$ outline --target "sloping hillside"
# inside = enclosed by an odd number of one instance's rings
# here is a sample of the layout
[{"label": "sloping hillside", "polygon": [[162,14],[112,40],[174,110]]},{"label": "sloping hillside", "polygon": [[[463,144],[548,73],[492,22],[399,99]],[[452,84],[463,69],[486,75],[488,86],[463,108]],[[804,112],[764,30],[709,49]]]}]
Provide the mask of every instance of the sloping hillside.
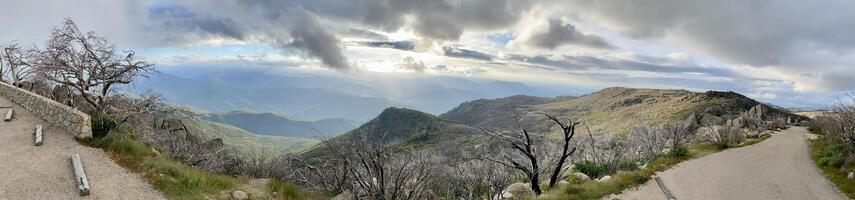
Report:
[{"label": "sloping hillside", "polygon": [[295,120],[279,114],[273,113],[263,113],[243,111],[234,111],[225,113],[210,113],[202,115],[202,119],[209,121],[227,124],[237,127],[256,134],[299,138],[316,139],[320,136],[335,136],[356,128],[359,125],[353,121],[340,118],[326,119],[314,121],[305,121]]},{"label": "sloping hillside", "polygon": [[230,125],[202,120],[195,118],[185,118],[181,120],[191,131],[195,131],[206,140],[218,138],[222,138],[225,146],[232,147],[238,151],[252,151],[256,152],[263,151],[272,153],[295,152],[305,149],[318,143],[318,140],[312,139],[306,139],[275,136],[256,135],[239,128]]},{"label": "sloping hillside", "polygon": [[[396,108],[392,107],[384,110],[379,116],[356,129],[337,137],[332,138],[332,142],[343,145],[348,145],[365,137],[374,141],[401,147],[408,147],[416,149],[428,148],[435,149],[442,153],[456,153],[465,148],[471,147],[475,143],[471,140],[477,140],[480,130],[473,128],[473,127],[444,120],[430,114],[419,111],[402,108]],[[310,157],[322,156],[327,154],[328,148],[321,144],[304,153],[305,156]]]},{"label": "sloping hillside", "polygon": [[[521,125],[528,129],[539,132],[550,131],[553,125],[544,118],[543,113],[550,114],[565,118],[570,118],[584,121],[595,133],[606,132],[614,134],[624,134],[632,127],[643,123],[656,126],[666,123],[675,123],[683,120],[693,113],[701,115],[705,113],[720,117],[730,115],[734,115],[747,110],[760,103],[737,93],[712,91],[701,93],[682,90],[638,89],[613,87],[575,98],[565,97],[546,99],[516,96],[490,100],[479,100],[467,102],[442,115],[442,118],[478,127],[485,127],[508,130],[517,128],[515,117],[519,119]],[[773,108],[772,113],[778,113],[783,112]]]},{"label": "sloping hillside", "polygon": [[[701,93],[682,90],[637,89],[625,88],[608,88],[603,90],[579,97],[567,97],[545,98],[526,96],[517,96],[488,100],[483,99],[467,102],[439,117],[418,111],[400,108],[388,108],[376,118],[352,131],[331,139],[335,143],[347,146],[363,136],[372,140],[401,147],[412,147],[418,149],[433,149],[442,154],[452,156],[464,152],[481,152],[492,147],[490,140],[479,128],[484,128],[506,132],[514,132],[518,130],[518,124],[535,134],[558,134],[559,130],[542,113],[546,113],[566,119],[570,118],[584,121],[596,133],[627,134],[630,128],[643,122],[647,125],[657,126],[666,123],[683,123],[688,116],[694,113],[698,116],[710,118],[733,118],[760,103],[737,93],[712,91]],[[324,145],[319,145],[304,153],[304,157],[325,156],[328,150]],[[788,113],[775,108],[769,108],[767,115],[783,115]]]}]

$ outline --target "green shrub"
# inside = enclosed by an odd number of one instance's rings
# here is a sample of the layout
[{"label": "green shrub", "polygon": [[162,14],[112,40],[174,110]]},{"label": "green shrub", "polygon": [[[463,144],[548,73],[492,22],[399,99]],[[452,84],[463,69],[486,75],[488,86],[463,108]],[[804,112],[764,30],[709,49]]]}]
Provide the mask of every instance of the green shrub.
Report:
[{"label": "green shrub", "polygon": [[91,116],[91,123],[93,138],[100,138],[105,136],[112,130],[116,128],[119,124],[118,120],[108,116],[99,115]]},{"label": "green shrub", "polygon": [[820,126],[817,125],[812,123],[810,127],[809,126],[807,130],[815,134],[817,134],[822,135],[822,131]]},{"label": "green shrub", "polygon": [[826,157],[822,157],[818,159],[817,163],[821,166],[828,166],[829,159]]},{"label": "green shrub", "polygon": [[585,174],[592,178],[599,178],[599,177],[616,173],[618,171],[630,171],[635,169],[638,167],[634,161],[628,160],[621,160],[614,163],[606,163],[606,164],[587,161],[577,162],[575,168],[576,170]]},{"label": "green shrub", "polygon": [[725,142],[720,142],[716,144],[719,146],[717,146],[719,150],[723,150],[729,148],[729,144]]},{"label": "green shrub", "polygon": [[670,153],[671,156],[676,157],[680,157],[687,156],[689,152],[687,148],[682,146],[677,146],[679,147],[675,147]]},{"label": "green shrub", "polygon": [[585,174],[592,178],[592,179],[597,178],[601,175],[604,175],[606,172],[606,166],[601,164],[596,163],[594,162],[584,161],[575,164],[575,168],[576,170]]}]

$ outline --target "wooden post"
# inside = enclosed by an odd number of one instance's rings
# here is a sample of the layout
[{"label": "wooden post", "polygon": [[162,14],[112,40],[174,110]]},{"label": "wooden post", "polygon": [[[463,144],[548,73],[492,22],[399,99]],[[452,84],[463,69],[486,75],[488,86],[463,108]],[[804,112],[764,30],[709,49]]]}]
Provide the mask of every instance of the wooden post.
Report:
[{"label": "wooden post", "polygon": [[81,157],[77,154],[73,154],[71,159],[74,170],[75,175],[78,186],[79,192],[81,196],[89,195],[90,191],[90,189],[80,158]]},{"label": "wooden post", "polygon": [[13,113],[13,108],[9,108],[9,109],[6,114],[5,117],[4,121],[10,121],[12,117]]},{"label": "wooden post", "polygon": [[35,146],[41,146],[43,143],[42,126],[43,125],[36,125],[36,129],[34,134]]},{"label": "wooden post", "polygon": [[659,176],[657,176],[656,175],[655,180],[660,187],[663,192],[668,200],[676,200],[676,197],[672,194],[670,190],[668,190]]}]

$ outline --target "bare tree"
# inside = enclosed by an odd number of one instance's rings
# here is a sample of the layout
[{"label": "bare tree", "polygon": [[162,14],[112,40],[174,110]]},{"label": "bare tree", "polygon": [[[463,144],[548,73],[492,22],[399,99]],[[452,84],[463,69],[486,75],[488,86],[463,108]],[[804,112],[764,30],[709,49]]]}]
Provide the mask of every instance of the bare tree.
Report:
[{"label": "bare tree", "polygon": [[75,89],[83,98],[89,104],[94,108],[96,114],[105,114],[106,110],[105,103],[108,99],[113,86],[131,83],[135,79],[155,72],[153,65],[136,59],[134,52],[129,50],[120,52],[103,37],[97,35],[93,32],[83,33],[72,20],[66,19],[62,27],[54,29],[51,35],[51,39],[47,42],[45,49],[37,50],[36,73],[52,81]]},{"label": "bare tree", "polygon": [[396,148],[378,138],[368,137],[370,130],[362,133],[357,133],[357,137],[345,142],[327,138],[324,143],[329,151],[328,157],[322,158],[304,159],[296,157],[296,165],[302,165],[302,170],[291,174],[299,182],[304,184],[321,186],[329,191],[336,192],[352,191],[360,199],[424,199],[429,198],[430,193],[428,188],[431,176],[435,174],[440,162],[435,153]]},{"label": "bare tree", "polygon": [[31,57],[31,52],[24,50],[16,43],[12,43],[3,49],[3,53],[0,57],[0,65],[5,64],[5,67],[0,66],[0,81],[4,81],[16,86],[20,86],[21,82],[31,77],[34,72],[29,60]]},{"label": "bare tree", "polygon": [[548,118],[558,125],[562,129],[563,133],[563,146],[561,153],[553,170],[550,178],[549,185],[550,188],[555,186],[562,172],[565,161],[576,151],[576,147],[570,148],[570,144],[574,135],[575,135],[576,128],[581,122],[571,120],[566,123],[551,115],[545,114]]},{"label": "bare tree", "polygon": [[457,162],[452,162],[443,168],[442,176],[434,178],[432,186],[434,192],[442,199],[495,199],[500,196],[502,191],[510,184],[511,176],[508,169],[497,163],[488,160],[480,159],[468,159]]},{"label": "bare tree", "polygon": [[522,161],[509,155],[504,155],[504,160],[492,160],[506,167],[518,170],[524,173],[528,179],[532,190],[536,195],[540,195],[542,191],[539,185],[540,181],[540,176],[543,171],[541,168],[538,158],[539,153],[536,147],[531,134],[525,129],[520,127],[520,136],[514,137],[505,135],[498,132],[482,128],[483,132],[488,135],[501,140],[509,144],[514,151],[522,154],[525,159]]}]

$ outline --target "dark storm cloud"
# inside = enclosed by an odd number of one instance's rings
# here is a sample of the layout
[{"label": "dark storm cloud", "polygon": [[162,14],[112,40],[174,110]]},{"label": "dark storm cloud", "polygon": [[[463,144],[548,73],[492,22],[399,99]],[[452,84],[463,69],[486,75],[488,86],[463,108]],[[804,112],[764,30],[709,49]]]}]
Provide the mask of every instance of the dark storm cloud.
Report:
[{"label": "dark storm cloud", "polygon": [[[457,40],[466,29],[479,30],[490,30],[504,28],[517,23],[524,12],[530,8],[532,1],[518,0],[389,0],[298,0],[286,1],[264,0],[252,0],[240,2],[254,10],[269,13],[275,17],[280,14],[297,8],[306,10],[320,16],[356,23],[391,32],[406,27],[412,28],[418,35],[426,38],[440,40]],[[408,25],[408,20],[412,21]]]},{"label": "dark storm cloud", "polygon": [[482,52],[474,50],[466,49],[458,47],[450,46],[445,46],[441,49],[443,49],[443,53],[445,56],[472,59],[487,61],[491,61],[493,60],[493,56],[487,53]]},{"label": "dark storm cloud", "polygon": [[290,34],[292,41],[287,46],[293,46],[304,50],[321,59],[322,62],[329,67],[340,70],[349,70],[350,67],[345,58],[339,45],[339,41],[337,37],[319,24],[318,20],[312,16],[307,14],[297,21],[295,26],[299,28],[292,28]]},{"label": "dark storm cloud", "polygon": [[[458,40],[463,33],[470,30],[490,30],[506,28],[517,23],[521,17],[531,6],[530,0],[440,0],[434,1],[412,0],[291,0],[287,1],[271,0],[251,0],[241,1],[219,0],[202,2],[193,0],[182,1],[200,9],[191,11],[179,6],[171,6],[164,8],[153,7],[152,11],[153,15],[164,19],[162,28],[187,27],[205,33],[235,38],[245,38],[249,37],[272,43],[281,48],[299,48],[321,59],[326,66],[337,69],[345,69],[349,67],[336,34],[358,35],[379,38],[383,35],[360,29],[345,29],[351,27],[362,27],[390,32],[407,28],[426,40],[449,41]],[[415,47],[404,42],[369,43],[368,45],[408,50]],[[227,14],[231,17],[212,17],[204,13]]]},{"label": "dark storm cloud", "polygon": [[186,31],[196,31],[207,34],[238,39],[244,39],[245,35],[243,30],[232,19],[220,17],[216,17],[204,14],[199,14],[191,11],[183,6],[175,4],[154,4],[148,8],[149,19],[154,23],[158,24],[162,28],[172,30],[178,29]]},{"label": "dark storm cloud", "polygon": [[600,37],[592,34],[587,34],[580,32],[572,25],[560,19],[549,19],[546,28],[532,33],[525,38],[524,37],[522,42],[526,45],[544,49],[553,49],[565,45],[575,45],[599,48],[612,48],[612,46]]}]

